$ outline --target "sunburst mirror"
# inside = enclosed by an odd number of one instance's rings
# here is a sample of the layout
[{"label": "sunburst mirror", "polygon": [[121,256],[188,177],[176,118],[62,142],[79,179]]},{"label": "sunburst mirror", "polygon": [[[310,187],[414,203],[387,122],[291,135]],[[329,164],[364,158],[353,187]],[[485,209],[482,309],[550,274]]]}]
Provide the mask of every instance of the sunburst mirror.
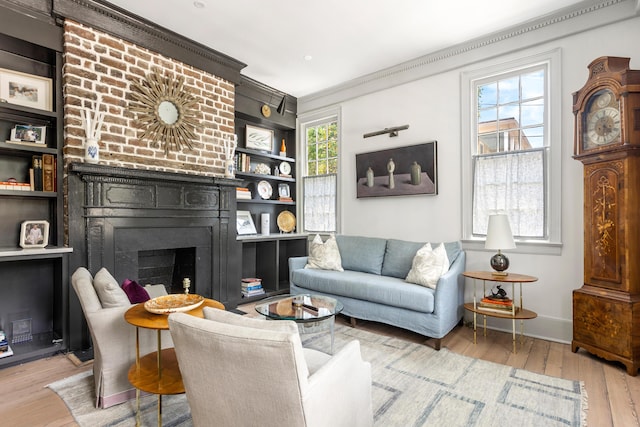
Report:
[{"label": "sunburst mirror", "polygon": [[194,129],[199,123],[196,117],[197,98],[185,87],[185,80],[183,76],[172,77],[163,75],[156,69],[141,80],[132,82],[132,101],[129,108],[132,112],[136,113],[139,124],[139,128],[144,130],[139,138],[149,140],[163,146],[166,156],[172,148],[180,152],[185,145],[192,150],[192,140],[197,138]]}]

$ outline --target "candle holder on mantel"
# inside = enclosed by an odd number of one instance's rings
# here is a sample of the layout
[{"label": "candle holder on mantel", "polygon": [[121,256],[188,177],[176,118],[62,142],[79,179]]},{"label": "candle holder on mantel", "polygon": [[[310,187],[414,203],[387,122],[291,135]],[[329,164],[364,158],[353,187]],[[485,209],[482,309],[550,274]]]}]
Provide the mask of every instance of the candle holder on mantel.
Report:
[{"label": "candle holder on mantel", "polygon": [[189,293],[189,290],[191,282],[189,278],[185,278],[184,277],[183,282],[184,293],[187,294]]}]

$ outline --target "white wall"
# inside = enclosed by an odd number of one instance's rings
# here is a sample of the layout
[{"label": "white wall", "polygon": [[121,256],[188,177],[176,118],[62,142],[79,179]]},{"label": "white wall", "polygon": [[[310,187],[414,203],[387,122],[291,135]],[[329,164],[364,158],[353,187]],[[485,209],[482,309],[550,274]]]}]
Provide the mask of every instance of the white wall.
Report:
[{"label": "white wall", "polygon": [[[551,41],[548,33],[536,40],[536,34],[527,33],[510,39],[508,45],[530,46],[514,50],[496,42],[490,54],[482,53],[487,60],[478,60],[477,52],[466,54],[466,63],[418,80],[333,103],[341,108],[342,127],[340,177],[342,234],[397,238],[416,241],[448,241],[462,239],[461,180],[461,144],[468,143],[461,133],[460,79],[462,72],[561,48],[562,88],[552,88],[562,93],[562,113],[551,119],[562,121],[562,247],[560,255],[509,254],[510,271],[539,277],[539,282],[523,285],[525,307],[538,312],[538,318],[525,323],[525,334],[570,343],[572,336],[572,290],[582,286],[583,256],[583,205],[582,164],[573,159],[573,130],[572,93],[583,86],[588,76],[587,65],[599,56],[631,56],[631,68],[640,69],[640,18],[636,16],[619,22],[572,35],[571,22],[558,24],[543,31],[557,31],[562,37]],[[357,199],[356,195],[355,154],[431,141],[438,140],[438,168],[439,194],[435,196],[408,196]],[[467,270],[487,270],[490,252],[467,249]],[[411,126],[396,137],[380,136],[364,139],[363,133],[406,124]],[[496,328],[511,330],[511,322],[491,319],[489,324]],[[472,299],[472,281],[467,281],[466,300]],[[318,100],[313,99],[306,106],[319,107]],[[591,15],[587,18],[597,23],[598,18]],[[305,111],[305,99],[298,106]]]}]

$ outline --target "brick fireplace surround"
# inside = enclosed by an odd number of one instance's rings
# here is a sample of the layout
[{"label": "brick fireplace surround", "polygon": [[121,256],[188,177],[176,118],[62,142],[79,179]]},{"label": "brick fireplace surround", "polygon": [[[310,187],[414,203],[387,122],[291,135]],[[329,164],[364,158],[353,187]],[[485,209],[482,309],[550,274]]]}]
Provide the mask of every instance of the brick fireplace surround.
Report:
[{"label": "brick fireplace surround", "polygon": [[[85,265],[94,274],[102,267],[107,267],[118,281],[137,278],[140,251],[193,248],[195,265],[192,291],[219,300],[229,306],[235,306],[233,288],[239,267],[228,261],[240,258],[239,246],[235,240],[235,204],[230,202],[237,182],[224,179],[224,159],[223,140],[234,135],[235,88],[234,83],[66,18],[64,25],[63,80],[64,110],[65,243],[74,248],[69,260],[70,271]],[[164,74],[185,76],[185,84],[198,100],[196,140],[192,141],[193,148],[165,155],[164,149],[138,137],[141,132],[134,114],[128,110],[132,81],[140,80],[156,68]],[[84,140],[80,111],[98,98],[98,93],[107,112],[100,142],[100,165],[83,164]],[[70,291],[69,312],[69,346],[73,351],[88,346],[88,335],[77,297]]]}]

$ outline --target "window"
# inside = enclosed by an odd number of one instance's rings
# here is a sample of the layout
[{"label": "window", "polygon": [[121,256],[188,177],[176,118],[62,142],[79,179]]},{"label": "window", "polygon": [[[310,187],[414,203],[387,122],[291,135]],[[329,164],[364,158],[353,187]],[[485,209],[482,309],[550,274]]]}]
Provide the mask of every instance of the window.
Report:
[{"label": "window", "polygon": [[303,228],[305,232],[326,233],[337,233],[337,209],[338,193],[337,178],[339,159],[339,128],[337,115],[332,115],[314,120],[301,124],[301,135],[305,156],[302,177],[302,195]]},{"label": "window", "polygon": [[[464,230],[466,240],[484,239],[490,214],[507,213],[514,236],[518,242],[559,242],[560,150],[559,126],[550,123],[551,111],[557,109],[561,91],[557,88],[551,92],[551,85],[559,84],[559,72],[552,67],[559,63],[559,52],[555,51],[548,54],[487,69],[463,74],[463,96],[464,104],[463,124],[466,128],[463,144],[463,171],[464,179],[463,190]],[[558,94],[552,100],[551,93]]]}]

